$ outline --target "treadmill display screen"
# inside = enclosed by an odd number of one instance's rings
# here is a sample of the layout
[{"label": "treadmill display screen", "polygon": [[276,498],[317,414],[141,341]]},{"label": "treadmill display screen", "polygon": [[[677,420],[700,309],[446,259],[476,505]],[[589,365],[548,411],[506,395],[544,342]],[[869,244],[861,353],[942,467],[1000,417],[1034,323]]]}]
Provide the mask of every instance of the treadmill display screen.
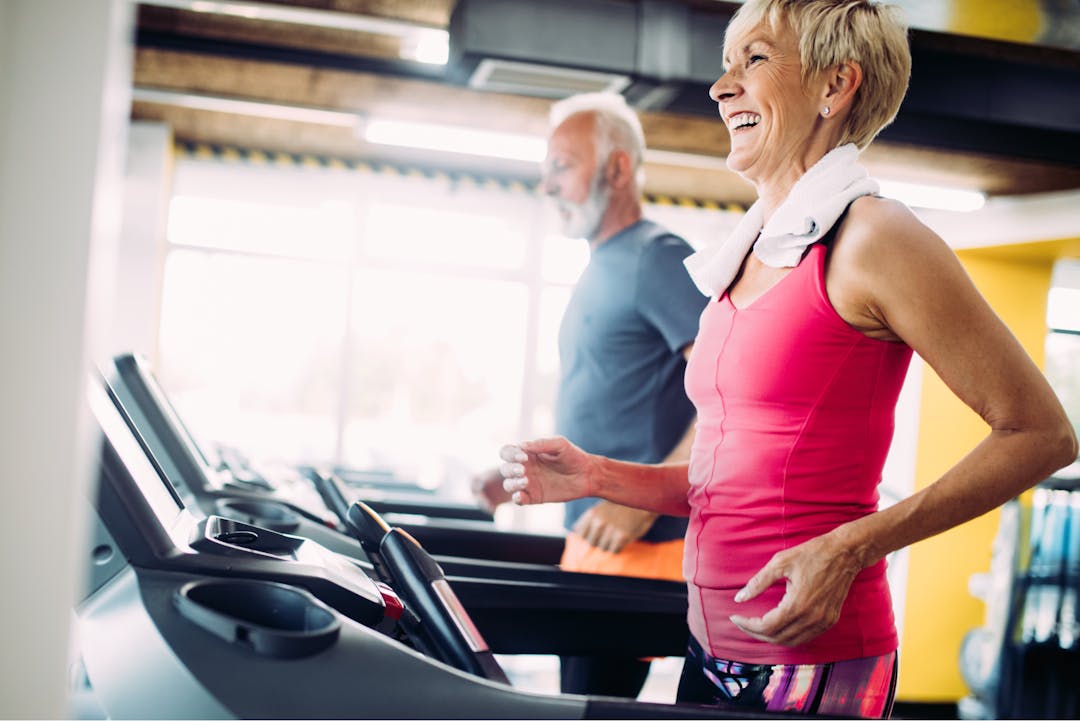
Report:
[{"label": "treadmill display screen", "polygon": [[135,355],[117,357],[112,364],[112,371],[105,373],[107,384],[114,395],[123,414],[148,444],[148,452],[162,470],[166,478],[185,496],[218,485],[213,473],[200,449],[183,430],[178,418],[149,370]]},{"label": "treadmill display screen", "polygon": [[[212,469],[217,465],[210,461],[208,454],[183,422],[176,409],[158,382],[151,370],[138,358],[134,358],[133,366],[149,394],[155,401],[162,414],[171,427],[175,436],[201,464],[206,469]],[[121,368],[122,373],[128,369]]]},{"label": "treadmill display screen", "polygon": [[185,507],[175,490],[151,462],[146,452],[101,383],[92,381],[89,385],[89,404],[107,440],[128,470],[138,491],[161,526],[167,533],[173,528],[179,515],[184,511]]}]

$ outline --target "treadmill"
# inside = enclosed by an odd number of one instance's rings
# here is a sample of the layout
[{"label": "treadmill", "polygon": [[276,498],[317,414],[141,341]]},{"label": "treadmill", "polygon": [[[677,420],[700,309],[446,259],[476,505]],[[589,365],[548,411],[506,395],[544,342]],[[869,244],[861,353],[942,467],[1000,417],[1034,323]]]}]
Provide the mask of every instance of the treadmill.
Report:
[{"label": "treadmill", "polygon": [[[460,519],[428,519],[385,514],[386,522],[404,530],[428,550],[432,537],[441,542],[432,552],[451,584],[496,653],[578,655],[593,653],[622,653],[646,656],[681,656],[685,654],[687,601],[685,584],[671,581],[567,572],[546,561],[556,549],[536,544],[537,537],[546,542],[549,537],[501,531],[488,524],[478,529]],[[320,521],[323,508],[306,483],[284,492],[235,486],[230,476],[217,475],[144,365],[134,356],[120,356],[103,369],[97,380],[190,513],[197,517],[216,516],[307,539],[354,560],[376,577],[371,559],[346,526],[346,519],[332,527]],[[497,559],[501,557],[541,558],[540,563]],[[340,513],[344,519],[349,509],[343,499]],[[485,547],[501,545],[501,553]],[[469,554],[474,547],[487,553]],[[627,627],[639,630],[627,635]]]},{"label": "treadmill", "polygon": [[[312,540],[216,515],[199,516],[187,506],[149,446],[100,377],[88,384],[90,406],[101,432],[99,479],[91,498],[93,538],[86,551],[87,585],[75,610],[77,647],[98,704],[108,718],[472,718],[774,718],[779,714],[732,713],[702,706],[658,704],[603,697],[543,694],[512,689],[460,586],[415,540],[360,502],[349,507],[346,525],[368,556],[368,563],[336,553]],[[518,624],[529,624],[528,612],[518,611]],[[623,635],[638,635],[640,627],[623,627]]]},{"label": "treadmill", "polygon": [[232,463],[212,458],[188,430],[143,357],[133,354],[119,354],[101,369],[106,381],[128,416],[160,452],[172,482],[206,512],[233,517],[284,532],[316,535],[314,540],[346,553],[350,543],[325,532],[327,528],[341,531],[349,505],[359,499],[413,535],[434,554],[503,561],[557,565],[565,542],[560,535],[515,532],[495,529],[490,517],[477,507],[434,500],[417,493],[390,492],[383,488],[358,487],[343,479],[343,474],[307,466],[271,478],[238,466],[234,454]]}]

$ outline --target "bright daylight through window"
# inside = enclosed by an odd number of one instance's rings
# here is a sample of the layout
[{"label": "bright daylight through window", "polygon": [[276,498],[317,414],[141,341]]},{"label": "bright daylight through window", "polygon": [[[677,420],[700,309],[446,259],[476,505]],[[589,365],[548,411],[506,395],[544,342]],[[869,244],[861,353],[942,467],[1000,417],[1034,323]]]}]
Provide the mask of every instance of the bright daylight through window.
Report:
[{"label": "bright daylight through window", "polygon": [[[585,241],[560,237],[557,221],[545,199],[532,189],[489,181],[427,177],[423,174],[253,163],[182,155],[177,160],[170,213],[156,373],[194,434],[205,442],[225,445],[260,463],[330,465],[422,485],[448,499],[469,500],[469,476],[492,466],[502,443],[552,432],[559,324],[573,285],[589,258]],[[723,236],[738,214],[670,205],[647,207],[647,214],[694,241]],[[515,527],[559,531],[560,508],[505,509]]]}]

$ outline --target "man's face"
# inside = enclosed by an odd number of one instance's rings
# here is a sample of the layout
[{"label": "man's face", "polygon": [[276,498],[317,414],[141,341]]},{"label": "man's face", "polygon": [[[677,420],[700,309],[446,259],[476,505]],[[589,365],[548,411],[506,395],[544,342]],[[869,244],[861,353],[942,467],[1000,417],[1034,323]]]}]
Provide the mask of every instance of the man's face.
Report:
[{"label": "man's face", "polygon": [[554,200],[562,221],[564,236],[591,239],[598,231],[608,204],[608,193],[604,181],[603,166],[597,165],[593,117],[588,114],[577,114],[569,117],[553,131],[549,138],[547,157],[543,166],[541,187],[545,193]]}]

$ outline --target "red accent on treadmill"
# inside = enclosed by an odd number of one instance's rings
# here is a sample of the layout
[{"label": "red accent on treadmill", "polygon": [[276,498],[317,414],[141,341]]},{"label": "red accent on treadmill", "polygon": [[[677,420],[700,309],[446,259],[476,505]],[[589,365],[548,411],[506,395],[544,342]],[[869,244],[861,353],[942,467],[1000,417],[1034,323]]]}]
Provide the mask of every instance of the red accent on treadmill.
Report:
[{"label": "red accent on treadmill", "polygon": [[385,583],[376,581],[375,584],[382,595],[385,607],[385,615],[396,621],[399,621],[404,611],[404,604],[394,590]]}]

